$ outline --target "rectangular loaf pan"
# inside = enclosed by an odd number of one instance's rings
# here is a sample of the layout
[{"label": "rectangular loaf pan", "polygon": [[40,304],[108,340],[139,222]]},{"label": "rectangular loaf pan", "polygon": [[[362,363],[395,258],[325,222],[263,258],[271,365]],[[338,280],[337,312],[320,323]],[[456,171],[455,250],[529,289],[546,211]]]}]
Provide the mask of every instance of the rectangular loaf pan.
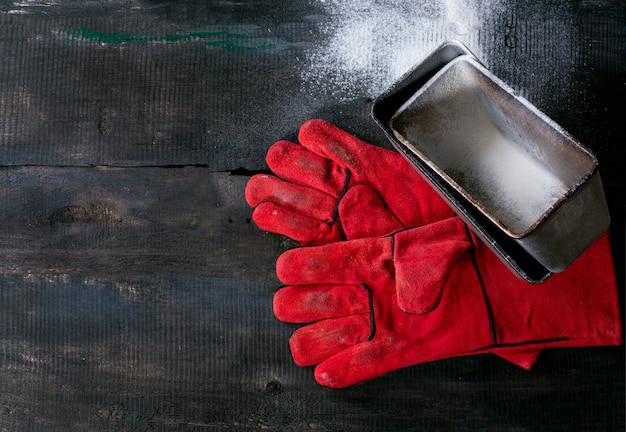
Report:
[{"label": "rectangular loaf pan", "polygon": [[485,68],[469,50],[458,42],[447,42],[373,103],[373,117],[393,144],[433,186],[482,239],[519,275],[530,282],[542,282],[553,272],[562,271],[590,245],[609,225],[609,214],[595,156],[560,127]]}]

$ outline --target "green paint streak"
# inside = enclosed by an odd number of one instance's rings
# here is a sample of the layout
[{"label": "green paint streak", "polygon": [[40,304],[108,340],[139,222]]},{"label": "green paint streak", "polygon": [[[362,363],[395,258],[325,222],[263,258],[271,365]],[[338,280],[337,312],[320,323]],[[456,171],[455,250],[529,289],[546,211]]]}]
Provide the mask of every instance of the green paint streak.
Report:
[{"label": "green paint streak", "polygon": [[127,417],[127,420],[132,423],[140,423],[144,420],[140,417]]},{"label": "green paint streak", "polygon": [[65,42],[74,42],[87,41],[108,44],[123,44],[149,42],[155,42],[172,43],[188,41],[203,41],[207,46],[224,48],[228,50],[239,50],[246,49],[265,50],[277,48],[279,44],[274,40],[259,38],[253,38],[253,30],[247,27],[234,29],[222,28],[207,30],[202,30],[157,36],[147,35],[137,35],[115,32],[109,33],[97,31],[86,28],[53,31],[53,34],[62,35]]}]

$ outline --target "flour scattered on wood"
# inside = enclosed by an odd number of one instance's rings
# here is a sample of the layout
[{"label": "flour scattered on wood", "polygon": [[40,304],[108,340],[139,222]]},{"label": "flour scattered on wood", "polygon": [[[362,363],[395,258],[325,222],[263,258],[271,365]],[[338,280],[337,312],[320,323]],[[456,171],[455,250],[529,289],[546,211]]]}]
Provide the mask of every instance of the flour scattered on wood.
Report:
[{"label": "flour scattered on wood", "polygon": [[375,97],[447,39],[457,39],[467,44],[477,55],[481,55],[478,43],[478,32],[485,14],[495,12],[498,2],[494,0],[483,1],[433,0],[350,0],[319,0],[330,18],[321,25],[322,43],[307,53],[307,66],[303,75],[304,85],[331,93],[342,100],[360,96]]},{"label": "flour scattered on wood", "polygon": [[584,84],[576,80],[576,69],[586,66],[578,53],[581,41],[577,38],[571,8],[567,3],[545,5],[541,7],[521,7],[514,1],[478,0],[311,0],[324,10],[325,20],[319,23],[320,40],[317,44],[305,52],[302,76],[303,91],[312,95],[323,93],[343,102],[360,98],[375,98],[445,41],[455,39],[467,45],[474,54],[502,79],[526,97],[543,106],[560,106]]}]

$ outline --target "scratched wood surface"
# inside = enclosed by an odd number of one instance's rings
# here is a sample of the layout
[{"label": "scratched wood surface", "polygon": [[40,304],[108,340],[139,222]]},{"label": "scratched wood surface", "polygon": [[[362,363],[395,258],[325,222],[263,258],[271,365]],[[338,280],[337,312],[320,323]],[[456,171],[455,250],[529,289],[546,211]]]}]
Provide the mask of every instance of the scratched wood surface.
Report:
[{"label": "scratched wood surface", "polygon": [[[287,341],[295,327],[277,321],[271,312],[272,294],[280,285],[272,270],[277,255],[295,245],[287,239],[260,231],[253,224],[242,192],[250,175],[266,168],[263,154],[276,139],[295,137],[299,125],[310,117],[323,117],[377,145],[389,146],[368,116],[372,98],[388,83],[389,54],[367,73],[337,54],[337,38],[355,21],[340,3],[307,1],[65,1],[0,2],[0,387],[0,431],[251,430],[293,431],[500,430],[620,431],[624,429],[624,347],[605,347],[544,351],[532,372],[525,372],[491,355],[449,359],[397,371],[374,381],[341,391],[325,391],[314,382],[311,368],[299,368],[291,361]],[[470,35],[449,26],[483,55],[491,69],[592,149],[599,159],[612,218],[612,239],[623,311],[626,195],[623,102],[626,95],[625,8],[620,1],[517,2],[499,2],[499,9],[480,8],[482,21]],[[443,33],[436,25],[409,42],[416,46],[437,46]],[[360,1],[357,9],[366,14],[380,2]],[[386,6],[391,17],[406,2],[392,1]],[[396,47],[397,35],[374,53]],[[427,2],[408,2],[426,10]]]}]

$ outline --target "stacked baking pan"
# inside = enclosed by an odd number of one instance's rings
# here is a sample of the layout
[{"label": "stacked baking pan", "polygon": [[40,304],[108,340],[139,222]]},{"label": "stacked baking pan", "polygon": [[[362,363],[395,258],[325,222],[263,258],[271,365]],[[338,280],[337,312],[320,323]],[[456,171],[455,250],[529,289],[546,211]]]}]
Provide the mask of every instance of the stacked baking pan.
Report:
[{"label": "stacked baking pan", "polygon": [[392,143],[486,243],[490,246],[513,271],[529,282],[540,283],[554,272],[562,271],[584,251],[609,226],[609,215],[596,157],[548,117],[495,76],[461,43],[453,41],[445,43],[397,82],[374,102],[372,116]]}]

